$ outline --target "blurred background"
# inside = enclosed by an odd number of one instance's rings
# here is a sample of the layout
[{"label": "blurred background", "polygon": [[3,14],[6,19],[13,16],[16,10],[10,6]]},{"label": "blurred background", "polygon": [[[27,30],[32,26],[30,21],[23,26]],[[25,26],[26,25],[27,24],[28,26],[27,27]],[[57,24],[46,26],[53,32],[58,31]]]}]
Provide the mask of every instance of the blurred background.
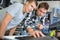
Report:
[{"label": "blurred background", "polygon": [[[38,4],[42,2],[47,2],[49,5],[50,6],[48,12],[47,11],[48,15],[47,13],[46,17],[49,22],[45,21],[47,22],[47,25],[49,23],[51,28],[52,27],[57,27],[60,28],[60,5],[60,0],[37,0],[38,2]],[[25,4],[26,0],[0,0],[0,22],[1,22],[5,15],[6,13],[7,7],[8,7],[13,4],[19,2],[23,4]],[[59,28],[59,33],[60,31],[60,30]],[[3,15],[4,13],[4,16]],[[57,30],[57,32],[58,32],[58,31]],[[60,36],[59,35],[59,37],[60,37]],[[59,26],[59,27],[58,27],[58,26]]]}]

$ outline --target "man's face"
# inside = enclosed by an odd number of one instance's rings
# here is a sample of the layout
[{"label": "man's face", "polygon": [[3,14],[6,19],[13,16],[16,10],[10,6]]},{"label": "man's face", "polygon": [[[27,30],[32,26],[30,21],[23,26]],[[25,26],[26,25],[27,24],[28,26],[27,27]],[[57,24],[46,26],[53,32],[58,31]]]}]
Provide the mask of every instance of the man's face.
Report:
[{"label": "man's face", "polygon": [[29,1],[26,7],[26,12],[28,13],[33,11],[33,9],[36,9],[36,5],[35,2],[31,2],[30,4]]},{"label": "man's face", "polygon": [[46,14],[47,10],[44,8],[41,8],[37,9],[37,15],[40,16],[44,16]]}]

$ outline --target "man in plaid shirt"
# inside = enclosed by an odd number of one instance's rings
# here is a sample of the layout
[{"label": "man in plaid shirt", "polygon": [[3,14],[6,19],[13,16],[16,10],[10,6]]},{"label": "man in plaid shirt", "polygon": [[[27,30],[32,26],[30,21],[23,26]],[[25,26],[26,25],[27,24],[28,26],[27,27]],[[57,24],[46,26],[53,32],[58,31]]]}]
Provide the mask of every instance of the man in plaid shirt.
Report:
[{"label": "man in plaid shirt", "polygon": [[41,3],[40,3],[36,11],[33,11],[31,17],[27,19],[26,18],[25,25],[26,29],[28,33],[36,38],[37,37],[41,37],[39,36],[45,37],[45,36],[41,31],[44,27],[43,28],[44,22],[43,24],[44,16],[46,13],[49,7],[48,3],[44,2],[43,2]]}]

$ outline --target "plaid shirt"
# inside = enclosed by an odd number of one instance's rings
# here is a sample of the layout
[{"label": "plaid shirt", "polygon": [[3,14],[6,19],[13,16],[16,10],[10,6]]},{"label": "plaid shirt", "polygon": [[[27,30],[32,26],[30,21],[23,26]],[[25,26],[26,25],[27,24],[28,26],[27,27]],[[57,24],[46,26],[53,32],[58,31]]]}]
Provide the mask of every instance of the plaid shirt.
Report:
[{"label": "plaid shirt", "polygon": [[[20,35],[25,35],[29,33],[26,32],[26,28],[30,27],[34,29],[38,28],[37,27],[37,24],[42,24],[43,26],[44,22],[43,24],[44,17],[41,17],[37,16],[36,11],[33,11],[30,16],[23,18],[25,19],[21,22],[23,23],[20,23],[20,27],[22,27],[18,29],[20,30],[16,30],[22,34]],[[18,27],[17,26],[17,28],[18,28]]]},{"label": "plaid shirt", "polygon": [[[25,20],[25,28],[27,28],[31,27],[32,29],[37,30],[38,29],[37,24],[42,24],[43,25],[43,29],[41,30],[45,35],[49,35],[49,31],[50,32],[48,28],[49,28],[49,27],[48,23],[46,26],[45,21],[46,16],[41,16],[43,17],[39,16],[41,17],[37,16],[37,15],[36,11],[33,11],[31,15],[28,19]],[[46,20],[46,22],[47,22],[47,21]]]},{"label": "plaid shirt", "polygon": [[44,17],[41,17],[37,16],[36,11],[33,11],[31,15],[28,19],[25,20],[25,26],[26,28],[30,27],[34,29],[35,27],[36,29],[37,24],[42,24],[43,26],[44,22],[43,24]]},{"label": "plaid shirt", "polygon": [[25,17],[19,25],[18,25],[14,34],[16,35],[21,34],[24,30],[25,32],[26,27],[25,26],[25,20],[29,18],[31,15],[31,13],[27,13]]}]

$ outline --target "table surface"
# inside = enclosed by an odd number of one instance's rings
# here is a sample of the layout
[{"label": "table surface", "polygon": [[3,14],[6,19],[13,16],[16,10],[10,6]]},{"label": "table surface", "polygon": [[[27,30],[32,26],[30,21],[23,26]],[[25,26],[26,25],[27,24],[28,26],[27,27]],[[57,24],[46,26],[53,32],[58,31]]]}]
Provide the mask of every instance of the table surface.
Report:
[{"label": "table surface", "polygon": [[31,36],[26,37],[28,36],[23,37],[15,36],[4,36],[4,40],[59,40],[55,37],[49,37],[49,36],[42,38],[44,37],[35,38]]}]

